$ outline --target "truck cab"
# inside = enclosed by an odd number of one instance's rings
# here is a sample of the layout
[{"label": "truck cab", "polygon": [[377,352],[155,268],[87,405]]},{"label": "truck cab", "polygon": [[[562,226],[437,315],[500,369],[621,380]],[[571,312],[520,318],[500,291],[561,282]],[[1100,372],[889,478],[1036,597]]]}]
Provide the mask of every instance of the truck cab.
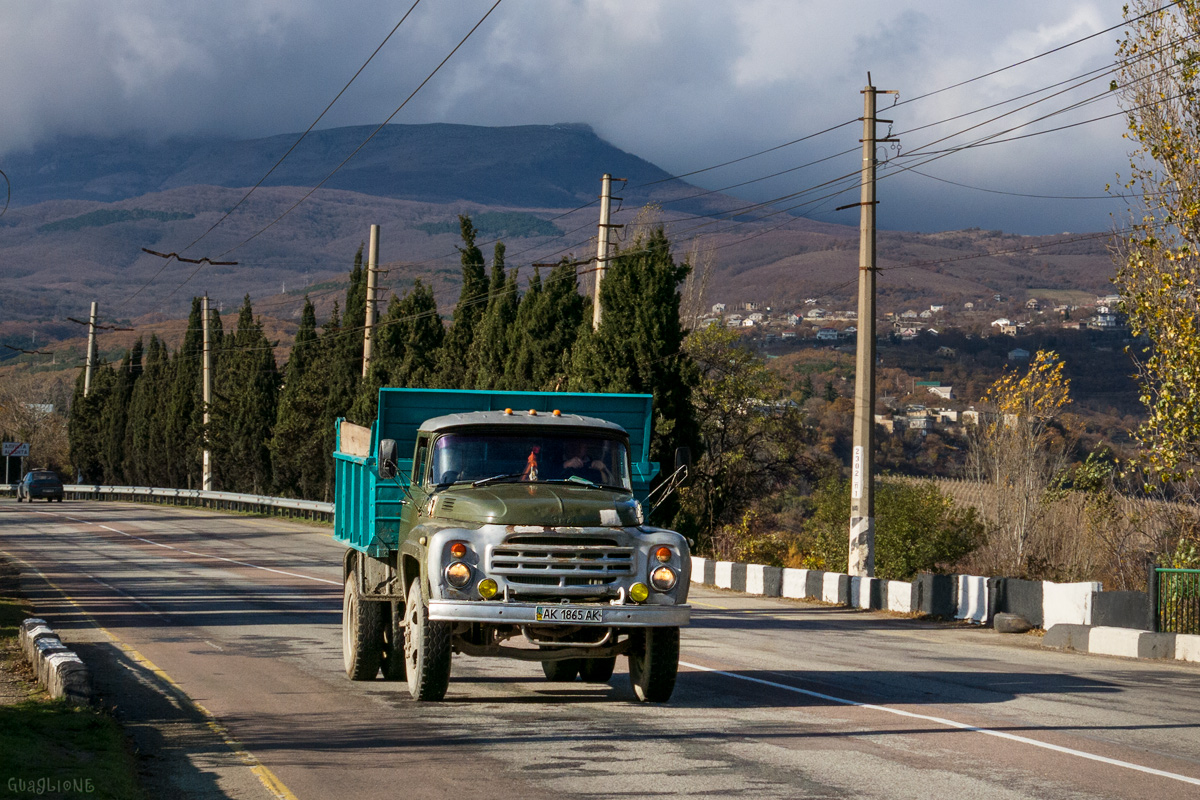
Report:
[{"label": "truck cab", "polygon": [[[344,567],[343,646],[347,672],[353,679],[404,678],[416,700],[441,700],[447,689],[453,655],[539,660],[548,679],[608,682],[618,656],[628,657],[631,685],[640,700],[664,703],[672,694],[678,665],[679,628],[689,622],[690,553],[682,535],[646,524],[646,493],[659,468],[646,460],[650,418],[649,396],[383,389],[378,420],[370,431],[340,422],[335,536],[348,545]],[[445,412],[415,422],[415,418],[435,409]]]}]

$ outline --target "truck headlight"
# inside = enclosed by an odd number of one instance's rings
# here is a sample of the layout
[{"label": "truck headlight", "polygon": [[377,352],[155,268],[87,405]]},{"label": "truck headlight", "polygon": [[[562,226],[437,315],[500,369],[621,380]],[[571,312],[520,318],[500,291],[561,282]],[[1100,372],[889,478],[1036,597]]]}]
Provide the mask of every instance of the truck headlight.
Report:
[{"label": "truck headlight", "polygon": [[675,586],[677,579],[675,572],[669,567],[665,566],[660,566],[651,573],[650,582],[655,589],[661,592],[669,591]]},{"label": "truck headlight", "polygon": [[497,595],[498,591],[498,585],[496,581],[490,578],[486,578],[479,582],[478,589],[479,593],[484,600],[489,600]]},{"label": "truck headlight", "polygon": [[469,566],[462,562],[454,562],[447,567],[445,571],[445,580],[452,586],[456,588],[461,588],[467,585],[471,579],[471,570]]}]

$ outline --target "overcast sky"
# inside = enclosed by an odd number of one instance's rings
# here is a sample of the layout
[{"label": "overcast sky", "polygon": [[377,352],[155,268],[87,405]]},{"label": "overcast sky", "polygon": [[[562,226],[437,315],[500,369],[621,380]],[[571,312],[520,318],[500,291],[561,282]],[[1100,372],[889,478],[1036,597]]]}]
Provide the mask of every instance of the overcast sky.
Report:
[{"label": "overcast sky", "polygon": [[[860,117],[867,70],[880,89],[897,89],[903,101],[1016,62],[1120,23],[1122,3],[1085,0],[979,2],[928,0],[504,0],[448,64],[393,121],[411,123],[439,121],[483,125],[585,122],[617,146],[678,174],[743,156]],[[157,137],[198,132],[250,137],[304,130],[407,10],[412,0],[210,0],[168,4],[159,0],[0,0],[0,153],[57,135],[139,133]],[[923,166],[906,153],[1016,107],[1015,103],[901,136],[901,151],[883,174],[902,164],[942,179],[998,192],[1078,196],[1099,196],[1127,162],[1119,117],[948,156]],[[930,231],[979,226],[1024,233],[1103,230],[1122,206],[1112,200],[1041,200],[960,188],[909,172],[880,181],[879,224],[885,228]],[[378,124],[389,115],[490,7],[493,0],[424,0],[321,125]],[[880,112],[899,133],[998,103],[1111,64],[1119,32],[1113,31],[1013,70],[889,110],[891,96],[880,97]],[[855,123],[769,155],[689,178],[708,189],[728,186],[857,147],[862,127]],[[730,191],[756,200],[788,195],[858,168],[859,155],[855,153]],[[1102,75],[1091,83],[950,141],[959,145],[1103,92],[1112,76]],[[1117,106],[1110,97],[1018,132],[1025,133],[1112,114]],[[831,213],[834,206],[858,200],[853,191],[804,209],[813,218],[854,223],[854,212]]]}]

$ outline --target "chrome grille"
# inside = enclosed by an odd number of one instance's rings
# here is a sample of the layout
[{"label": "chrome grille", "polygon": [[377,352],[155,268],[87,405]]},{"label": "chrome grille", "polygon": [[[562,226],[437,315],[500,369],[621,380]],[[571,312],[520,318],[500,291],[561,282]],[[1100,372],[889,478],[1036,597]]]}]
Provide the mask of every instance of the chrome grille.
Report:
[{"label": "chrome grille", "polygon": [[575,587],[600,587],[613,584],[620,578],[632,575],[634,571],[634,548],[618,546],[610,540],[591,539],[575,542],[559,538],[539,537],[530,541],[515,537],[491,550],[488,574],[505,578],[511,585],[545,589]]}]

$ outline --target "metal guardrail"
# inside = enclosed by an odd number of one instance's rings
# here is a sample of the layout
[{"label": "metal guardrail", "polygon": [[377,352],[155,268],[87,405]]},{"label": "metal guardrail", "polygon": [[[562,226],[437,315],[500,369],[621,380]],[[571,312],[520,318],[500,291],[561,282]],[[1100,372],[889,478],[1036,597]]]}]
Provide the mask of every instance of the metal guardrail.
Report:
[{"label": "metal guardrail", "polygon": [[1159,632],[1190,634],[1200,634],[1200,569],[1181,569],[1156,567],[1151,572],[1151,595],[1154,599],[1154,631]]},{"label": "metal guardrail", "polygon": [[[333,522],[334,507],[332,503],[227,492],[149,487],[115,486],[68,484],[63,487],[67,499],[90,499],[104,501],[133,501],[210,508],[221,510],[262,513],[328,522]],[[15,494],[15,484],[0,484],[0,489],[6,494]]]}]

